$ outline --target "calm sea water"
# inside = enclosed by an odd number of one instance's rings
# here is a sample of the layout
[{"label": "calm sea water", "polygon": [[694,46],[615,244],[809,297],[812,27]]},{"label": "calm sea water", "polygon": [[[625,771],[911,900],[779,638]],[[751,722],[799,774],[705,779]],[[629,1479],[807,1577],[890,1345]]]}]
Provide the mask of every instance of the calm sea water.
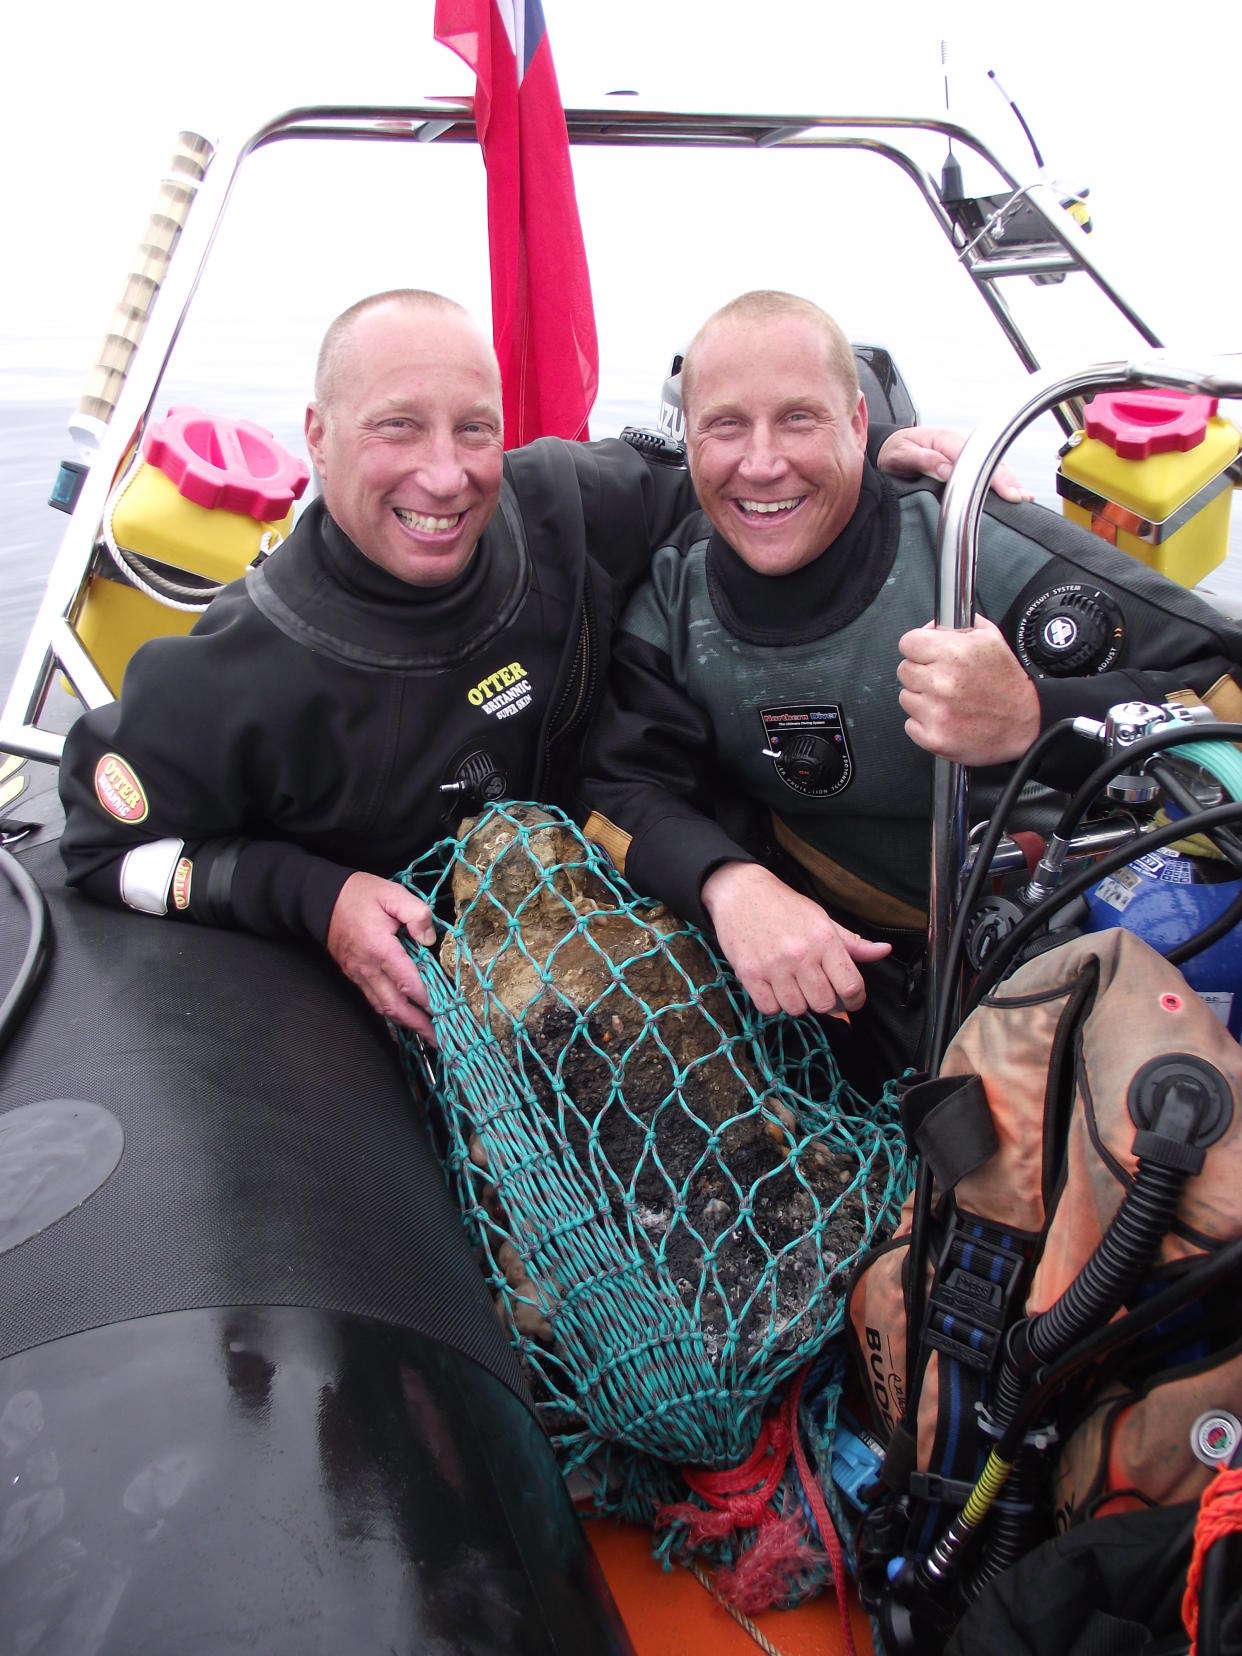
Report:
[{"label": "calm sea water", "polygon": [[[47,504],[62,459],[80,458],[67,432],[67,423],[77,401],[78,379],[52,374],[42,386],[27,376],[0,376],[0,584],[0,699],[7,694],[67,521],[63,513]],[[302,399],[297,391],[222,397],[217,386],[180,386],[171,400],[254,421],[271,432],[295,454],[302,455]],[[598,405],[592,434],[617,434],[625,424],[655,424],[656,401],[615,402]]]}]

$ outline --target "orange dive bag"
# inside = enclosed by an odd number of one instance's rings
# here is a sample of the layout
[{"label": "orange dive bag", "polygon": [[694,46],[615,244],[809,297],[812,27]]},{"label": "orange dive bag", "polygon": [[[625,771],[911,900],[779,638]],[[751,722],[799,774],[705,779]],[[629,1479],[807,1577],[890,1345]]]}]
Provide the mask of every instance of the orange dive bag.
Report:
[{"label": "orange dive bag", "polygon": [[[907,1135],[932,1174],[917,1360],[907,1359],[916,1194],[907,1201],[894,1238],[866,1258],[851,1285],[849,1326],[858,1367],[886,1453],[883,1482],[909,1515],[904,1554],[922,1558],[966,1501],[1016,1398],[1115,1322],[1116,1348],[1079,1370],[1038,1417],[1020,1490],[1006,1489],[981,1526],[985,1558],[990,1526],[1008,1532],[1006,1564],[1027,1547],[1094,1514],[1197,1497],[1242,1439],[1242,1297],[1236,1272],[1205,1294],[1194,1287],[1203,1266],[1242,1233],[1242,1048],[1172,966],[1134,934],[1116,928],[1070,941],[1031,960],[996,989],[961,1025],[936,1078],[911,1084],[901,1103]],[[1156,1292],[1181,1283],[1177,1314],[1126,1341],[1123,1319]]]}]

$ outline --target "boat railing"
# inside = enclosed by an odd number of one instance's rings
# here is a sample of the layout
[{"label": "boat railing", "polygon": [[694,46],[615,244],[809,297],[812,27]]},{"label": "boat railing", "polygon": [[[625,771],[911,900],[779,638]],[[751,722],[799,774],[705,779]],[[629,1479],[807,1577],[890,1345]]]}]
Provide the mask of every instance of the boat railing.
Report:
[{"label": "boat railing", "polygon": [[[1103,362],[1068,372],[1054,370],[1035,376],[1017,410],[982,421],[969,435],[946,485],[938,525],[935,621],[939,627],[969,628],[975,615],[975,577],[981,516],[992,473],[1015,438],[1045,412],[1070,398],[1142,387],[1166,388],[1224,399],[1242,397],[1242,355],[1219,356],[1200,367],[1189,367],[1157,353],[1143,360]],[[966,766],[937,757],[934,767],[927,979],[925,1051],[931,1039],[931,1023],[944,991],[945,966],[959,893],[961,872],[968,859],[968,787]]]},{"label": "boat railing", "polygon": [[[256,152],[276,142],[348,140],[389,143],[475,143],[476,135],[470,104],[439,101],[420,105],[369,107],[326,105],[288,110],[237,142],[216,144],[195,134],[183,135],[180,151],[193,153],[192,177],[181,169],[171,181],[185,198],[172,230],[161,215],[156,229],[158,281],[146,268],[132,273],[126,291],[142,289],[143,304],[130,313],[122,303],[101,360],[102,405],[92,401],[79,431],[92,430],[99,444],[72,511],[0,720],[0,749],[56,764],[64,736],[40,723],[56,673],[63,674],[84,706],[95,707],[113,699],[106,679],[74,628],[97,556],[98,529],[114,479],[152,415],[166,369],[203,274],[243,162]],[[622,104],[565,112],[571,144],[578,146],[655,147],[671,149],[836,150],[867,152],[895,165],[911,180],[1024,366],[1034,372],[1040,362],[998,289],[1003,280],[1021,275],[1058,278],[1071,270],[1085,273],[1149,346],[1161,343],[1104,272],[1081,228],[1064,209],[1055,190],[1043,181],[1024,186],[987,145],[970,131],[946,119],[868,115],[772,116],[656,111]],[[988,221],[997,235],[972,236],[908,146],[912,137],[941,136],[987,163],[1000,183],[1002,200]],[[995,251],[1009,205],[1022,200],[1043,227],[1004,255]],[[1072,428],[1073,409],[1061,421]]]}]

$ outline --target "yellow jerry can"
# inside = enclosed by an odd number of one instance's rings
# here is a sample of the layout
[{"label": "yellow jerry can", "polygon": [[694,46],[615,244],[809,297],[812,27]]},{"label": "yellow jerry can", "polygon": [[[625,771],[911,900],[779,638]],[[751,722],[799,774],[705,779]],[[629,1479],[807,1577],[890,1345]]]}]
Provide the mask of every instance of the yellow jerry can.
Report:
[{"label": "yellow jerry can", "polygon": [[1226,558],[1232,485],[1228,472],[1242,441],[1236,426],[1217,415],[1217,398],[1155,390],[1101,394],[1086,404],[1085,430],[1075,433],[1061,452],[1057,486],[1066,516],[1183,586],[1192,587]]},{"label": "yellow jerry can", "polygon": [[[89,579],[75,629],[114,694],[119,694],[125,667],[137,647],[151,637],[189,632],[215,589],[239,577],[287,535],[294,520],[293,505],[309,479],[309,468],[257,425],[179,406],[147,428],[140,456],[124,470],[106,505],[100,539],[116,548],[115,562],[100,562]],[[170,585],[177,595],[171,603],[164,585]]]}]

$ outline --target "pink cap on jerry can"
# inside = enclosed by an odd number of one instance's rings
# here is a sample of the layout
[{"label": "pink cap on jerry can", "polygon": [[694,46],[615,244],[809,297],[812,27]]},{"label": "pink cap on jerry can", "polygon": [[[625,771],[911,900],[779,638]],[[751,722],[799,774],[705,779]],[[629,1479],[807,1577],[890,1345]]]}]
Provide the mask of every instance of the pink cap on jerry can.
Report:
[{"label": "pink cap on jerry can", "polygon": [[149,426],[143,440],[143,457],[170,479],[182,496],[196,505],[239,513],[264,523],[282,519],[303,491],[311,475],[307,463],[291,454],[268,432],[250,421],[216,416],[191,407],[173,407],[163,419]]},{"label": "pink cap on jerry can", "polygon": [[1218,398],[1169,390],[1142,390],[1102,393],[1086,404],[1085,425],[1087,436],[1105,442],[1121,459],[1142,460],[1163,452],[1186,452],[1198,446],[1205,437],[1208,421],[1216,414]]}]

